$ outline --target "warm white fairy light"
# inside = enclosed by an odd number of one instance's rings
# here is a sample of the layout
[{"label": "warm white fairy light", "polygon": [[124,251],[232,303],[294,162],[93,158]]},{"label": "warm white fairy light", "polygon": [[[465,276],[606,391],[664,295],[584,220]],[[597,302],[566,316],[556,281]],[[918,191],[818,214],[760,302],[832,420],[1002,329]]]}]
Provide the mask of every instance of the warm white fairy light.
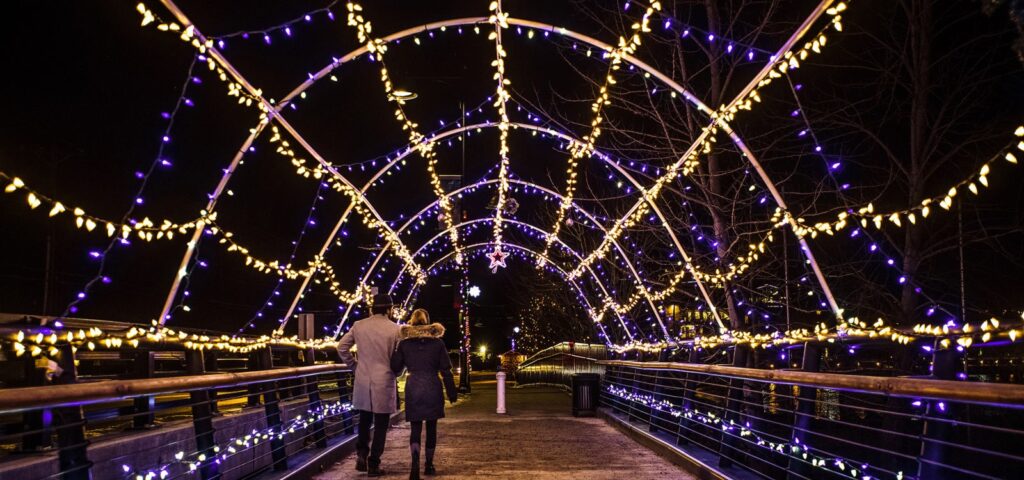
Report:
[{"label": "warm white fairy light", "polygon": [[1001,158],[1011,164],[1018,164],[1018,160],[1012,149],[1024,151],[1024,141],[1018,139],[1024,136],[1024,125],[1015,128],[1014,135],[1018,138],[1008,147],[1003,149],[995,159],[983,164],[977,172],[951,186],[942,194],[924,199],[917,205],[907,209],[883,213],[876,212],[872,203],[860,208],[853,208],[838,214],[835,220],[820,222],[808,225],[804,218],[795,218],[790,213],[779,208],[774,213],[772,219],[776,226],[789,225],[797,236],[815,238],[820,234],[833,235],[849,226],[859,224],[863,229],[871,225],[880,230],[884,224],[891,224],[897,227],[907,227],[917,223],[918,219],[926,218],[933,212],[932,207],[936,205],[947,211],[952,208],[954,198],[965,189],[975,195],[980,194],[980,188],[988,188],[993,162]]},{"label": "warm white fairy light", "polygon": [[[380,78],[388,100],[395,103],[394,117],[408,134],[409,142],[426,161],[429,178],[433,192],[439,199],[440,215],[445,227],[450,229],[454,223],[451,201],[445,194],[437,169],[438,158],[435,149],[435,144],[418,131],[419,125],[411,120],[404,111],[403,104],[416,96],[405,91],[395,89],[385,62],[387,44],[384,40],[372,37],[372,23],[362,15],[362,5],[351,2],[347,4],[348,13],[348,25],[356,28],[359,40],[376,59],[380,66]],[[455,262],[461,266],[463,258],[457,231],[451,228],[449,239],[455,252]]]},{"label": "warm white fairy light", "polygon": [[[501,250],[503,241],[502,232],[504,217],[504,212],[509,186],[508,178],[509,156],[508,138],[510,125],[507,110],[507,100],[511,97],[507,89],[511,82],[505,76],[505,58],[507,53],[502,44],[502,30],[508,28],[508,14],[503,11],[500,0],[494,0],[489,5],[490,15],[487,20],[494,26],[494,30],[489,34],[489,39],[494,40],[495,50],[495,58],[492,62],[495,72],[492,78],[497,81],[495,105],[499,119],[498,127],[499,131],[499,162],[498,175],[499,183],[495,208],[493,231],[494,255],[504,255]],[[504,261],[500,264],[504,268]]]},{"label": "warm white fairy light", "polygon": [[[582,273],[582,267],[605,258],[611,247],[608,237],[617,238],[627,230],[643,220],[649,211],[651,203],[656,201],[665,185],[680,176],[686,176],[693,172],[699,164],[699,156],[709,154],[712,150],[716,135],[720,129],[719,124],[728,124],[740,110],[752,110],[753,104],[761,101],[760,90],[772,83],[772,80],[799,68],[801,64],[811,53],[820,53],[827,41],[824,30],[815,36],[813,40],[805,42],[801,47],[788,50],[777,59],[773,60],[773,68],[742,98],[722,107],[710,114],[711,123],[703,128],[695,142],[682,157],[667,168],[665,173],[656,180],[653,186],[641,192],[641,198],[622,218],[618,219],[598,247],[585,258],[581,265],[571,272],[574,279]],[[838,31],[842,30],[841,17],[840,13],[847,9],[845,2],[841,2],[834,7],[830,8],[825,12],[832,17],[827,27]],[[750,244],[750,251],[763,250],[763,244]],[[685,262],[687,270],[700,271],[689,262]],[[720,283],[727,276],[718,275],[710,278],[717,278]],[[741,268],[742,263],[736,267]]]},{"label": "warm white fairy light", "polygon": [[544,254],[548,251],[559,233],[565,220],[566,214],[572,204],[578,180],[578,165],[581,159],[593,153],[596,141],[601,136],[602,113],[604,108],[611,103],[609,92],[610,87],[616,83],[614,76],[615,72],[620,69],[624,56],[633,54],[641,44],[641,34],[650,32],[649,23],[650,17],[656,12],[661,10],[660,2],[656,0],[646,10],[640,21],[631,25],[631,35],[627,38],[620,35],[617,47],[612,49],[608,52],[609,64],[603,84],[600,88],[598,96],[591,105],[591,109],[594,115],[591,121],[591,132],[583,137],[581,142],[571,142],[569,147],[570,153],[568,163],[565,193],[556,214],[556,219],[545,241]]},{"label": "warm white fairy light", "polygon": [[[320,164],[310,168],[306,165],[307,161],[299,156],[291,146],[289,141],[283,137],[278,127],[272,125],[270,142],[277,144],[276,153],[289,158],[298,175],[327,183],[332,189],[349,197],[353,208],[360,216],[364,224],[369,228],[377,231],[379,236],[387,242],[384,247],[385,251],[393,250],[395,254],[407,264],[418,282],[425,282],[426,276],[421,267],[415,263],[410,252],[395,232],[390,229],[384,222],[380,220],[367,208],[362,192],[347,183],[340,180]],[[365,285],[359,285],[360,290]]]}]

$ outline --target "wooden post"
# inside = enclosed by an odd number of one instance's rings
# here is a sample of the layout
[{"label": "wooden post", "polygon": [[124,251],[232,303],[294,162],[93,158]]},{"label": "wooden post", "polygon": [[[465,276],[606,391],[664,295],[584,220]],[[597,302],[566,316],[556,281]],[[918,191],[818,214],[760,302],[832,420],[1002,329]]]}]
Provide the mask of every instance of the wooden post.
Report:
[{"label": "wooden post", "polygon": [[[133,399],[134,411],[134,415],[132,418],[132,429],[147,429],[155,427],[155,417],[153,412],[154,408],[155,397],[151,396],[141,396]],[[153,378],[155,371],[155,352],[150,350],[136,352],[132,372],[132,378]]]},{"label": "wooden post", "polygon": [[[218,362],[218,352],[214,350],[210,350],[203,353],[203,372],[215,372],[219,371]],[[210,410],[213,415],[219,414],[216,389],[208,389]]]},{"label": "wooden post", "polygon": [[[54,413],[57,420],[57,442],[59,451],[58,458],[62,480],[92,480],[90,469],[92,465],[87,456],[87,448],[88,442],[85,436],[85,427],[83,411],[80,406],[55,408]],[[59,347],[59,354],[58,365],[62,370],[61,374],[55,379],[54,384],[72,384],[77,383],[77,372],[72,346],[66,344]]]},{"label": "wooden post", "polygon": [[[250,384],[247,388],[248,392],[247,403],[248,407],[260,406],[260,394],[261,388],[259,384]],[[247,366],[250,371],[262,369],[260,358],[260,350],[250,352],[247,362]]]},{"label": "wooden post", "polygon": [[[212,394],[212,390],[198,390],[190,392],[190,398],[195,440],[197,451],[205,455],[209,458],[215,455],[214,429],[212,420],[213,412],[211,398]],[[205,373],[204,351],[191,349],[185,351],[186,368],[189,375],[199,375]],[[204,480],[216,480],[221,478],[217,464],[213,461],[199,468],[200,478]]]}]

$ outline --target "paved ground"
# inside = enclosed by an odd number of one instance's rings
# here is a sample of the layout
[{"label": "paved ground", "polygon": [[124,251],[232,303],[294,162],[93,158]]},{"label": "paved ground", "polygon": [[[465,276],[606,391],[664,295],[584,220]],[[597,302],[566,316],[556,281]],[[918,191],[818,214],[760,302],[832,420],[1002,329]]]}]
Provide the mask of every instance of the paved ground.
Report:
[{"label": "paved ground", "polygon": [[[439,474],[435,478],[483,478],[525,480],[554,479],[634,480],[689,479],[694,477],[623,435],[598,418],[575,418],[571,416],[569,396],[560,389],[545,387],[530,387],[509,390],[507,395],[508,415],[495,415],[495,382],[477,376],[471,397],[448,410],[447,417],[439,422],[438,452],[435,462]],[[408,424],[402,423],[390,431],[382,466],[388,473],[385,478],[407,478],[409,470]],[[316,479],[321,480],[362,478],[366,476],[354,470],[355,459],[353,454]]]}]

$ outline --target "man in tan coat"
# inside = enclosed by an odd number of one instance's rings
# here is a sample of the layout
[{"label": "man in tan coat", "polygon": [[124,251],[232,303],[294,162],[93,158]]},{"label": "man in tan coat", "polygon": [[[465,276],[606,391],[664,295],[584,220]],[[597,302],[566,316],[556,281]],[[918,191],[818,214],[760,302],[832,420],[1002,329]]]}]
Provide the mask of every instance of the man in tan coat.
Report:
[{"label": "man in tan coat", "polygon": [[[399,342],[399,327],[390,317],[393,301],[389,295],[378,294],[373,296],[371,316],[355,323],[339,342],[338,349],[341,360],[349,366],[354,366],[355,376],[352,398],[353,408],[359,412],[357,443],[357,471],[367,471],[369,476],[379,476],[383,474],[380,468],[380,459],[385,447],[386,435],[391,415],[397,411],[397,398],[396,377],[390,367],[390,359]],[[374,432],[372,446],[369,445],[371,424]],[[353,357],[352,350],[355,345],[357,358]]]}]

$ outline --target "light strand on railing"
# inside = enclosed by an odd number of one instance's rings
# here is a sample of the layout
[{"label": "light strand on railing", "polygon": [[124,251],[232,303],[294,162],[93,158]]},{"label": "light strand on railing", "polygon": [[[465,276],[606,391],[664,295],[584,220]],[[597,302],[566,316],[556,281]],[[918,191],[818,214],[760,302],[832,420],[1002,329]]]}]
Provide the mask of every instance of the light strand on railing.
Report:
[{"label": "light strand on railing", "polygon": [[[746,441],[750,444],[775,453],[784,455],[837,475],[848,475],[852,478],[860,480],[875,480],[881,478],[867,472],[869,466],[839,457],[818,454],[810,447],[796,437],[790,442],[781,441],[777,442],[751,428],[750,422],[737,422],[711,412],[704,412],[698,409],[675,405],[669,400],[656,398],[652,395],[631,392],[624,388],[609,384],[605,389],[608,393],[623,400],[642,405],[656,411],[665,413],[677,418],[681,418],[700,423],[708,427],[720,430],[723,434]],[[902,471],[895,477],[902,478]]]},{"label": "light strand on railing", "polygon": [[141,346],[151,346],[164,347],[175,345],[186,349],[227,351],[233,353],[244,353],[274,345],[306,349],[329,350],[336,347],[336,342],[329,338],[306,340],[299,340],[297,336],[273,338],[265,335],[258,337],[243,337],[235,335],[212,335],[179,331],[160,325],[154,321],[149,328],[135,327],[122,331],[106,331],[97,327],[59,332],[55,330],[44,328],[36,330],[24,329],[12,334],[0,337],[18,357],[26,354],[33,358],[41,355],[54,356],[58,354],[57,348],[62,345],[70,345],[75,349],[86,349],[91,351],[97,349],[137,348]]},{"label": "light strand on railing", "polygon": [[316,408],[310,408],[279,425],[260,429],[252,429],[249,433],[228,439],[226,442],[213,446],[208,454],[201,451],[186,452],[182,450],[175,453],[173,461],[163,462],[159,466],[139,469],[127,464],[122,464],[122,470],[128,478],[135,480],[148,480],[165,479],[173,474],[169,471],[177,466],[183,470],[180,474],[194,474],[204,467],[219,465],[233,456],[255,447],[261,442],[276,440],[282,440],[287,436],[301,430],[315,428],[317,423],[322,422],[327,418],[353,411],[353,404],[339,400],[334,402],[323,404]]},{"label": "light strand on railing", "polygon": [[[783,332],[761,333],[730,331],[720,335],[700,336],[676,342],[635,342],[615,347],[617,352],[639,351],[653,353],[683,345],[691,345],[698,348],[715,348],[727,346],[745,345],[754,348],[767,348],[813,342],[835,343],[859,340],[890,341],[904,346],[920,340],[938,340],[936,348],[962,350],[1008,339],[1010,343],[1017,342],[1024,334],[1024,324],[1015,320],[1001,320],[995,317],[974,324],[968,323],[958,324],[951,321],[939,326],[924,324],[918,324],[908,330],[891,327],[881,318],[870,324],[857,318],[850,318],[831,328],[823,322],[815,325],[812,329],[794,329]],[[1020,318],[1024,321],[1024,313]]]}]

